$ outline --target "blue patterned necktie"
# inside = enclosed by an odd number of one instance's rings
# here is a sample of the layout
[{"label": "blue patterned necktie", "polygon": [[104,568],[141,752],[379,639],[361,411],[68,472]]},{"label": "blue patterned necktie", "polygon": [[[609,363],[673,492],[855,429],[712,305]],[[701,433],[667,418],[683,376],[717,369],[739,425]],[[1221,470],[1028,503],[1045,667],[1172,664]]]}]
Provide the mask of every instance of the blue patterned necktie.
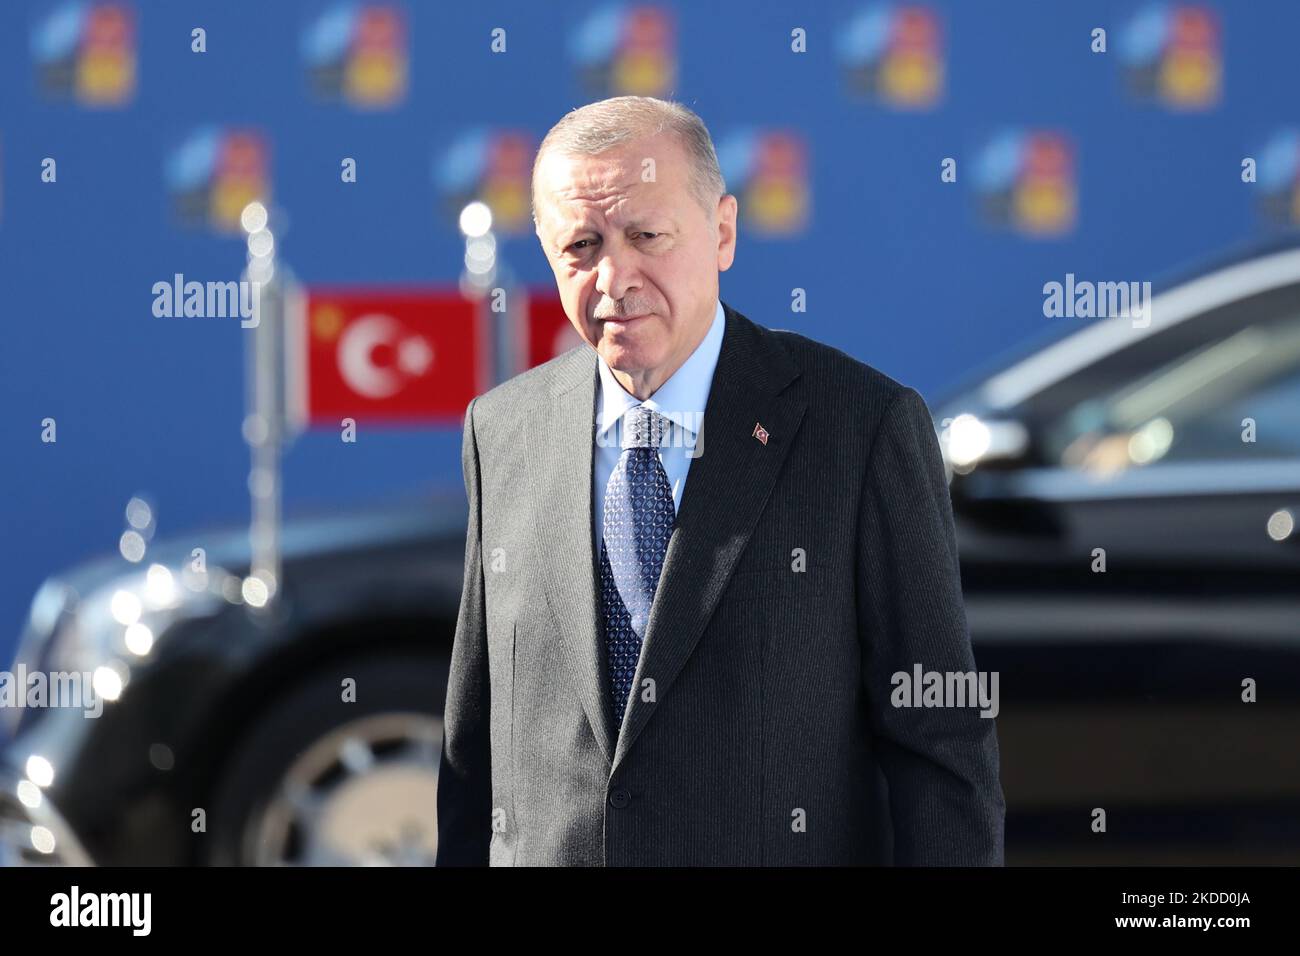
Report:
[{"label": "blue patterned necktie", "polygon": [[675,518],[673,495],[658,452],[672,422],[640,404],[629,409],[624,416],[620,458],[611,475],[605,491],[603,537],[601,548],[601,603],[616,732],[620,726],[640,655],[649,615]]}]

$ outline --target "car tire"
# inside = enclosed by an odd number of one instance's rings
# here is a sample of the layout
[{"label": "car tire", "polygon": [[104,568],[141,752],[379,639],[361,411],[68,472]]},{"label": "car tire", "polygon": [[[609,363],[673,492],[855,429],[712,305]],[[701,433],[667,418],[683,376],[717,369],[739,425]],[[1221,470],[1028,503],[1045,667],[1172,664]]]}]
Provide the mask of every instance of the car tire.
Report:
[{"label": "car tire", "polygon": [[[233,747],[214,788],[202,861],[209,865],[342,865],[376,863],[428,864],[429,840],[436,855],[436,804],[436,775],[449,664],[446,658],[391,653],[383,657],[347,658],[323,667],[256,718],[248,732]],[[354,680],[354,700],[344,701],[345,680]],[[411,826],[417,828],[415,851],[408,847]],[[330,767],[331,755],[340,766]]]}]

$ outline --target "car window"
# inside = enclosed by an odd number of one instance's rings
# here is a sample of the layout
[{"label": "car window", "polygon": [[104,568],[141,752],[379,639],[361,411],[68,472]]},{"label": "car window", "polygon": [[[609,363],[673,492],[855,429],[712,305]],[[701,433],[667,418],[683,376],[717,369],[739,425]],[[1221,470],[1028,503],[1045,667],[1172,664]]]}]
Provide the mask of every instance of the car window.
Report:
[{"label": "car window", "polygon": [[1151,336],[1075,374],[1035,399],[1029,411],[1037,421],[1041,455],[1047,463],[1104,474],[1167,463],[1300,459],[1300,298],[1292,287],[1218,309]]}]

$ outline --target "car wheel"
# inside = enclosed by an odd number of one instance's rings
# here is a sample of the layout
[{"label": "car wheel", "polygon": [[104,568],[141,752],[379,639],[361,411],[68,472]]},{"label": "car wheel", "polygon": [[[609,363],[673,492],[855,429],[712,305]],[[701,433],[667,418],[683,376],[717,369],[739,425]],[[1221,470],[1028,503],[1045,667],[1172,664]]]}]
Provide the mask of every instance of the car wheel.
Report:
[{"label": "car wheel", "polygon": [[[437,847],[436,794],[442,735],[441,710],[446,693],[447,661],[413,656],[392,656],[380,659],[344,661],[327,667],[257,720],[253,730],[237,746],[223,773],[213,800],[206,862],[216,865],[433,865]],[[355,679],[356,701],[342,702],[342,680]]]}]

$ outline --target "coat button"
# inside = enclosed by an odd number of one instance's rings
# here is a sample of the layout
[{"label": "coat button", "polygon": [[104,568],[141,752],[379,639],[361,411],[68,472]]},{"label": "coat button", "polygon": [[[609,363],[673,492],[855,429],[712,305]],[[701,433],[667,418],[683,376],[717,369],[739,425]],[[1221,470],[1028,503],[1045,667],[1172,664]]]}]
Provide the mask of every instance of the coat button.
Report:
[{"label": "coat button", "polygon": [[612,791],[609,796],[609,803],[615,808],[620,809],[626,807],[629,803],[632,795],[625,789],[620,788]]}]

